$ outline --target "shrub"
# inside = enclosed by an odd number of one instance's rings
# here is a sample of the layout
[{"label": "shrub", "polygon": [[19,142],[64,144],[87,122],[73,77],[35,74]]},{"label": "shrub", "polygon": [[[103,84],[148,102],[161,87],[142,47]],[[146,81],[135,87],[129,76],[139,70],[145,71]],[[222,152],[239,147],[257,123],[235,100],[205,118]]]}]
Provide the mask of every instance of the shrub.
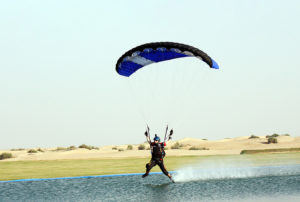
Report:
[{"label": "shrub", "polygon": [[36,153],[38,152],[34,149],[30,149],[29,151],[28,149],[28,153]]},{"label": "shrub", "polygon": [[12,149],[9,151],[24,151],[26,149],[22,148],[18,148],[16,149]]},{"label": "shrub", "polygon": [[275,138],[281,135],[275,133],[270,136],[270,135],[265,136],[267,137],[265,138],[275,137]]},{"label": "shrub", "polygon": [[258,136],[252,135],[247,139],[251,139],[260,138]]},{"label": "shrub", "polygon": [[85,144],[82,144],[78,147],[81,148],[89,149],[89,146]]},{"label": "shrub", "polygon": [[117,149],[116,145],[115,147],[112,147],[112,150],[117,150]]},{"label": "shrub", "polygon": [[132,145],[128,145],[127,148],[127,150],[132,150],[133,148],[133,146]]},{"label": "shrub", "polygon": [[66,151],[67,149],[68,148],[62,147],[58,147],[53,151]]},{"label": "shrub", "polygon": [[121,148],[117,150],[119,151],[120,152],[121,152],[125,150]]},{"label": "shrub", "polygon": [[188,149],[190,150],[208,150],[210,149],[203,147],[199,147],[193,146]]},{"label": "shrub", "polygon": [[0,160],[11,158],[13,157],[11,153],[7,153],[5,152],[1,154],[0,155]]},{"label": "shrub", "polygon": [[145,150],[145,145],[141,144],[138,146],[138,150]]},{"label": "shrub", "polygon": [[204,139],[201,140],[207,141],[208,140],[204,138]]},{"label": "shrub", "polygon": [[283,134],[283,136],[290,136],[290,134]]},{"label": "shrub", "polygon": [[89,150],[96,149],[98,150],[100,148],[92,146],[84,144],[83,144],[78,147],[80,148],[84,148]]},{"label": "shrub", "polygon": [[248,151],[250,150],[243,150],[239,153],[241,154],[245,154],[252,153]]},{"label": "shrub", "polygon": [[37,151],[39,152],[43,152],[45,151],[40,148],[38,148]]},{"label": "shrub", "polygon": [[180,146],[179,142],[176,142],[175,144],[171,146],[171,149],[180,149],[181,144]]},{"label": "shrub", "polygon": [[269,137],[268,140],[268,144],[273,143],[278,143],[277,138],[275,137]]},{"label": "shrub", "polygon": [[76,150],[77,148],[78,147],[71,145],[73,146],[68,147],[67,150]]}]

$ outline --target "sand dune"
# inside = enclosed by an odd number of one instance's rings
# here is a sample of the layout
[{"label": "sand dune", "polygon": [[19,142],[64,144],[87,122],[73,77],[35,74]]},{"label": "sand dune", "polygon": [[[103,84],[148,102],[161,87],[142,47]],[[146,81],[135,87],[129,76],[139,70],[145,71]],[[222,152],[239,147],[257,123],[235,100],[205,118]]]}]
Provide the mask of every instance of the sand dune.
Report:
[{"label": "sand dune", "polygon": [[[282,136],[277,137],[278,143],[276,144],[267,144],[267,137],[262,137],[250,139],[248,135],[243,137],[230,138],[214,141],[192,138],[186,138],[176,141],[172,141],[168,142],[166,152],[168,156],[177,156],[200,155],[216,155],[239,154],[242,150],[263,149],[288,148],[300,148],[300,137]],[[27,153],[28,149],[21,151],[0,150],[0,153],[8,152],[13,154],[14,158],[3,160],[6,161],[31,160],[48,160],[71,159],[103,158],[114,158],[137,157],[150,157],[150,150],[137,150],[139,145],[133,145],[133,150],[127,150],[127,145],[122,145],[114,146],[104,146],[99,148],[99,150],[95,150],[79,149],[67,151],[54,151],[55,148],[43,148],[44,152],[40,152],[31,154]],[[170,149],[177,142],[183,146],[179,149]],[[192,146],[200,148],[206,148],[206,150],[188,150]],[[144,144],[146,148],[150,148],[147,144]],[[113,150],[112,147],[117,147],[117,150]],[[118,149],[122,149],[125,151],[118,151]]]}]

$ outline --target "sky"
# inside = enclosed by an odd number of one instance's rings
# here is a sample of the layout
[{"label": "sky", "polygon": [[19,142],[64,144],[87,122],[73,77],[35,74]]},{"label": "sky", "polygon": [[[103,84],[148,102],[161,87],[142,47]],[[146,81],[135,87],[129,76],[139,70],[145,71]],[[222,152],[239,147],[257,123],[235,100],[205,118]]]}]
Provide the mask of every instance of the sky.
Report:
[{"label": "sky", "polygon": [[[300,135],[300,93],[299,89],[300,83],[300,25],[300,3],[296,0],[278,1],[242,0],[212,0],[208,1],[196,0],[183,1],[175,0],[162,0],[143,1],[133,0],[123,1],[119,0],[103,1],[16,0],[0,2],[0,149],[40,147],[51,147],[87,144],[96,146],[126,144],[138,144],[145,141],[144,132],[147,123],[150,127],[152,134],[157,133],[162,137],[167,123],[174,131],[174,140],[188,137],[212,140],[242,136],[280,134]],[[191,45],[208,53],[220,65],[220,70],[212,71],[200,61],[191,59],[181,59],[163,63],[154,64],[137,73],[144,74],[132,82],[116,73],[115,65],[119,57],[128,50],[140,44],[159,41],[172,41]],[[177,86],[168,102],[147,95],[150,91],[143,86],[152,82],[151,71],[148,75],[146,70],[163,69],[159,67],[165,67],[177,75],[188,71],[185,81],[194,82],[187,96],[185,87]],[[199,65],[205,69],[205,73],[180,70],[178,74],[174,69],[189,66],[191,70]],[[167,71],[162,70],[161,84],[170,82]],[[165,105],[174,114],[163,117],[161,110]],[[146,93],[146,100],[138,101],[142,96],[139,92]],[[180,124],[175,124],[176,118],[180,119]],[[158,86],[159,91],[165,87]]]}]

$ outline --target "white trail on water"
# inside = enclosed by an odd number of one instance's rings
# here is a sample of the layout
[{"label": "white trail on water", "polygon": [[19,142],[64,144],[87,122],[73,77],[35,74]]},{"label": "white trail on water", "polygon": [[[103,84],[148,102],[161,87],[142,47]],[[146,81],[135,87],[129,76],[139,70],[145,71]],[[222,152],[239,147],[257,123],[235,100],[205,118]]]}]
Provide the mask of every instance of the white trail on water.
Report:
[{"label": "white trail on water", "polygon": [[296,175],[300,174],[300,165],[291,165],[269,166],[254,166],[249,162],[220,162],[210,162],[202,163],[195,165],[184,167],[178,170],[174,173],[173,177],[176,182],[182,182],[203,180],[214,179],[225,179],[242,178],[246,178],[266,176],[275,176],[292,175]]}]

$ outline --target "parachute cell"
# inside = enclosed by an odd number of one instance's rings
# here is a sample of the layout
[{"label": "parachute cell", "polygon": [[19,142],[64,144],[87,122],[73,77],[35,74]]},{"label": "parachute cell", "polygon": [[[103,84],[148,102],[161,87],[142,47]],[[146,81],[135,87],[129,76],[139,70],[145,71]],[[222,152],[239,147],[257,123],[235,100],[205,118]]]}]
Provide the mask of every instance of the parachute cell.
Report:
[{"label": "parachute cell", "polygon": [[138,46],[128,51],[119,58],[116,65],[116,70],[120,75],[128,77],[141,68],[145,66],[150,64],[168,60],[185,57],[196,57],[207,63],[210,67],[215,69],[219,69],[218,64],[210,57],[202,51],[194,47],[187,45],[178,43],[170,42],[157,42],[153,43],[149,43]]}]

